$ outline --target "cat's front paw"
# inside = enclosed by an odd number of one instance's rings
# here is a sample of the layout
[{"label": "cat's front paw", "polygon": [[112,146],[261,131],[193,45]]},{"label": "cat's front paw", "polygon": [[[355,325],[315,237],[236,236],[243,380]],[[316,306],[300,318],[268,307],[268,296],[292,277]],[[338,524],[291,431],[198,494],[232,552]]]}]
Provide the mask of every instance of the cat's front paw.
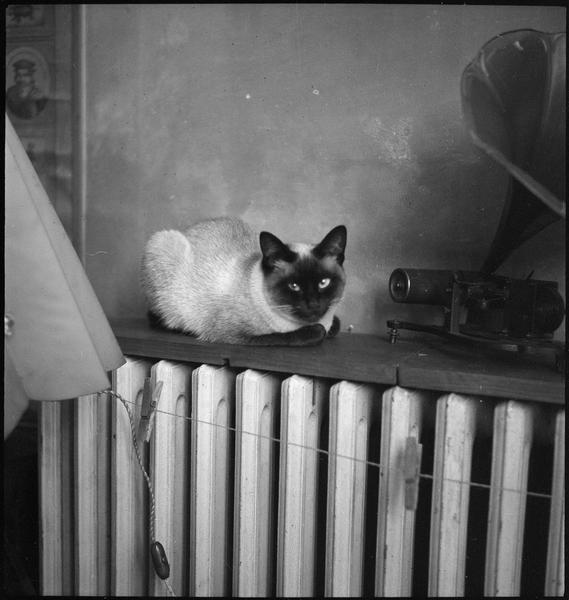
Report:
[{"label": "cat's front paw", "polygon": [[307,325],[295,331],[295,343],[292,345],[304,346],[319,345],[326,336],[326,331],[323,325],[319,324]]},{"label": "cat's front paw", "polygon": [[336,316],[333,316],[333,319],[332,324],[326,336],[331,338],[336,336],[340,329],[341,325],[340,319]]}]

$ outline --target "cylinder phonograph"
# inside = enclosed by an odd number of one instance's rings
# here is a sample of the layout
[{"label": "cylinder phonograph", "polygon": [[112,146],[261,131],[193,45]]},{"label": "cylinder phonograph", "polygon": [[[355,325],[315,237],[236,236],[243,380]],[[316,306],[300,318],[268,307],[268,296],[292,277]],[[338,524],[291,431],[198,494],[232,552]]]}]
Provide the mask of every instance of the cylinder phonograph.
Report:
[{"label": "cylinder phonograph", "polygon": [[461,83],[462,106],[465,120],[474,143],[508,171],[509,188],[496,235],[480,271],[458,271],[399,268],[392,272],[389,283],[390,295],[395,302],[437,305],[444,311],[443,326],[418,324],[392,320],[387,322],[393,344],[402,329],[426,332],[457,339],[474,340],[511,349],[547,348],[554,351],[558,362],[563,352],[563,344],[553,341],[553,334],[565,317],[565,306],[557,282],[503,277],[494,273],[511,252],[551,223],[566,217],[565,200],[565,33],[550,34],[529,30],[520,30],[503,34],[489,41],[464,71]]}]

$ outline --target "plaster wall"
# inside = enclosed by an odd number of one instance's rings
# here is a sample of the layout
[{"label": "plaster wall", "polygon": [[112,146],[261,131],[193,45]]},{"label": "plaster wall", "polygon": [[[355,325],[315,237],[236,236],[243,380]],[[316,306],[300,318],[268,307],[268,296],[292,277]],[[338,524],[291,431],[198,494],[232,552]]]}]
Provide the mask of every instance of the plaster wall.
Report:
[{"label": "plaster wall", "polygon": [[[87,6],[87,33],[87,272],[109,317],[145,315],[145,307],[138,283],[138,267],[146,238],[160,228],[183,228],[201,219],[223,215],[240,216],[256,228],[269,230],[286,241],[318,242],[333,226],[344,222],[349,232],[345,264],[349,285],[339,313],[344,326],[363,333],[383,333],[388,317],[429,321],[439,318],[438,309],[392,303],[387,286],[390,273],[397,267],[475,269],[481,265],[496,230],[506,188],[504,172],[473,148],[462,123],[459,82],[463,70],[484,43],[501,32],[522,28],[561,32],[565,27],[564,7],[432,5],[342,4],[131,4]],[[503,268],[521,277],[536,268],[534,277],[553,277],[564,284],[564,226],[558,224],[533,240],[532,250],[512,257]]]}]

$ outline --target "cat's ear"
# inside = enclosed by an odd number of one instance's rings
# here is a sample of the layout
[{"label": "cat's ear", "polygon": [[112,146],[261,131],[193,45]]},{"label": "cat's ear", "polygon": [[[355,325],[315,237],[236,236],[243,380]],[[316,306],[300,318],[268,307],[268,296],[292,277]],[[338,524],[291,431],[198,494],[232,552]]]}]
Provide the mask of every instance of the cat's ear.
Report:
[{"label": "cat's ear", "polygon": [[344,257],[347,235],[347,231],[345,225],[339,225],[330,231],[318,245],[313,249],[313,253],[316,257],[321,258],[328,255],[333,256],[340,265],[342,265],[344,261]]},{"label": "cat's ear", "polygon": [[262,231],[259,238],[261,250],[263,255],[263,259],[262,261],[263,267],[272,269],[278,261],[283,261],[290,262],[294,260],[295,254],[290,248],[274,235],[266,231]]}]

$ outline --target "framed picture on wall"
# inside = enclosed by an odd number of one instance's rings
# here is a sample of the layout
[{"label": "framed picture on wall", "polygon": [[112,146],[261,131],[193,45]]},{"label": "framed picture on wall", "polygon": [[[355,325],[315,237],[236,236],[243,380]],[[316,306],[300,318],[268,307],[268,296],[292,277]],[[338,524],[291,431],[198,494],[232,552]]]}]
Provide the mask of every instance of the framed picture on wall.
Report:
[{"label": "framed picture on wall", "polygon": [[50,35],[53,31],[54,23],[54,7],[50,5],[24,4],[13,4],[7,6],[5,13],[7,36],[27,36],[25,37]]},{"label": "framed picture on wall", "polygon": [[53,83],[49,65],[45,55],[37,49],[30,46],[20,46],[9,51],[6,58],[6,106],[9,116],[25,122],[37,122],[48,118],[49,104],[53,103],[52,96]]}]

